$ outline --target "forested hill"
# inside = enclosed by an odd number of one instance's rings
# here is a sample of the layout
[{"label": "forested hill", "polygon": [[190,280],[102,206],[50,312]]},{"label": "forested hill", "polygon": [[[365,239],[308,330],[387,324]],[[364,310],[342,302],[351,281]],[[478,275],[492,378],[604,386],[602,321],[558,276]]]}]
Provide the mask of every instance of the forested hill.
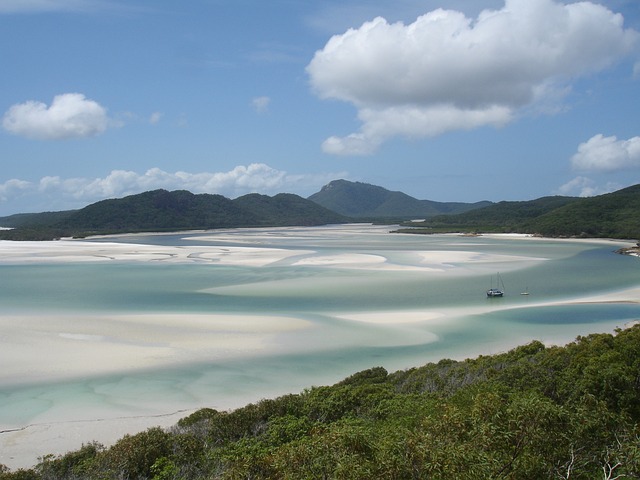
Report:
[{"label": "forested hill", "polygon": [[156,428],[122,438],[109,449],[89,441],[81,449],[56,458],[45,455],[33,469],[8,472],[0,466],[0,480],[145,479],[425,479],[566,479],[579,480],[637,478],[640,470],[640,324],[613,334],[595,334],[580,338],[565,347],[548,347],[537,341],[502,354],[463,361],[446,360],[390,374],[381,366],[360,372],[332,386],[312,387],[300,393],[262,401],[230,412],[203,409],[182,420],[169,431]]},{"label": "forested hill", "polygon": [[418,200],[402,192],[390,191],[382,187],[359,182],[352,182],[345,180],[334,180],[325,186],[318,192],[307,198],[331,210],[346,216],[357,218],[385,218],[389,217],[407,219],[431,217],[435,215],[460,213],[490,205],[488,201],[474,203],[452,202],[439,202],[427,200]]},{"label": "forested hill", "polygon": [[0,232],[0,238],[17,239],[44,239],[95,234],[150,231],[173,231],[191,229],[209,229],[231,227],[287,226],[296,225],[307,226],[346,222],[346,218],[299,196],[290,194],[280,194],[270,197],[264,195],[250,194],[232,200],[220,195],[196,194],[186,191],[155,190],[118,199],[103,200],[76,211],[16,215],[0,219],[0,225],[16,229]]},{"label": "forested hill", "polygon": [[419,223],[412,223],[410,227],[420,227],[400,231],[416,233],[428,233],[448,231],[465,232],[515,232],[557,237],[594,237],[607,238],[640,239],[640,185],[635,185],[615,192],[587,198],[567,197],[545,197],[530,201],[512,202],[503,201],[484,208],[456,215],[444,215],[431,218]]},{"label": "forested hill", "polygon": [[91,234],[238,227],[283,226],[307,226],[370,220],[396,221],[414,218],[427,218],[422,222],[407,223],[398,231],[414,233],[469,232],[481,233],[498,232],[526,233],[554,237],[590,237],[640,239],[640,184],[611,193],[588,198],[554,196],[528,201],[479,202],[474,204],[421,201],[399,192],[393,192],[372,185],[336,180],[308,199],[284,193],[273,196],[250,194],[232,200],[220,195],[160,190],[151,191],[118,199],[104,200],[75,211],[21,214],[0,218],[0,226],[16,228],[8,231],[0,231],[0,239],[50,239],[65,236],[81,236]]}]

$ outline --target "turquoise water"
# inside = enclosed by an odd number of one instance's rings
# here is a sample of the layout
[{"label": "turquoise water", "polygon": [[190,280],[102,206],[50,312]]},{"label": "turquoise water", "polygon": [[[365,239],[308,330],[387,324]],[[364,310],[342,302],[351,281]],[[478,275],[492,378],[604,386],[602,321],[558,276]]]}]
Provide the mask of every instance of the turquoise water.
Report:
[{"label": "turquoise water", "polygon": [[[541,301],[558,301],[640,286],[640,260],[615,254],[616,245],[525,239],[390,234],[378,227],[367,229],[316,228],[230,231],[214,234],[148,235],[94,240],[193,247],[198,245],[274,247],[292,250],[300,254],[263,267],[209,263],[115,262],[0,264],[0,303],[3,313],[104,315],[135,312],[190,313],[218,313],[289,316],[311,322],[313,328],[281,334],[277,340],[283,351],[231,359],[215,359],[167,368],[23,385],[0,385],[0,425],[18,426],[54,418],[74,419],[74,410],[89,418],[147,415],[206,406],[224,408],[321,384],[332,383],[356,371],[378,365],[391,370],[415,366],[447,357],[458,358],[499,351],[532,340],[572,339],[593,332],[609,332],[640,316],[638,304],[579,304],[567,306],[538,306]],[[434,264],[440,271],[406,269],[394,270],[339,268],[335,266],[293,265],[297,261],[314,257],[356,253],[383,256],[396,266],[412,267],[422,259],[416,252],[440,252],[444,251],[519,256],[518,262],[493,261]],[[469,313],[446,315],[444,321],[407,324],[372,324],[340,320],[339,314],[382,311],[423,310],[443,311],[465,308]],[[494,272],[500,271],[508,293],[503,299],[487,299],[484,293]],[[531,295],[518,295],[525,287]]]}]

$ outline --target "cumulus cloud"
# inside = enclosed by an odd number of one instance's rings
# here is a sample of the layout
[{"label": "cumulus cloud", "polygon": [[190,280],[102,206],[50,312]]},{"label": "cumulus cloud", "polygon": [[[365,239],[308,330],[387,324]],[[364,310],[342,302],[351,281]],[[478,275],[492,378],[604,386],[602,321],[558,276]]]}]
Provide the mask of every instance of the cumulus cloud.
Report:
[{"label": "cumulus cloud", "polygon": [[605,137],[602,133],[594,136],[587,141],[579,145],[577,153],[572,156],[571,163],[573,168],[577,170],[610,172],[640,167],[640,137],[634,137],[627,140],[618,140],[616,136]]},{"label": "cumulus cloud", "polygon": [[6,201],[12,198],[19,196],[24,192],[26,192],[32,187],[32,183],[22,180],[16,179],[12,179],[7,181],[0,185],[0,201]]},{"label": "cumulus cloud", "polygon": [[555,0],[507,0],[501,10],[485,10],[472,20],[459,11],[438,9],[421,16],[413,24],[391,23],[380,17],[332,38],[314,57],[306,68],[312,88],[322,99],[336,99],[351,103],[357,108],[362,127],[360,131],[343,137],[332,137],[325,142],[324,149],[333,154],[364,154],[373,152],[387,139],[393,136],[421,137],[437,135],[453,130],[502,125],[513,120],[522,109],[538,103],[544,104],[564,90],[572,79],[604,69],[629,53],[638,42],[638,32],[624,28],[622,16],[589,1],[565,5]]},{"label": "cumulus cloud", "polygon": [[271,101],[270,97],[266,96],[260,96],[252,99],[251,105],[257,113],[267,113]]},{"label": "cumulus cloud", "polygon": [[265,194],[274,194],[284,192],[299,192],[306,189],[318,189],[331,180],[349,176],[344,172],[317,174],[291,174],[284,171],[275,169],[263,163],[256,163],[244,166],[237,166],[227,172],[214,172],[192,173],[181,171],[170,173],[157,168],[152,168],[141,174],[133,171],[121,170],[111,171],[107,176],[99,178],[62,178],[58,176],[46,176],[35,182],[13,179],[0,185],[0,202],[11,203],[20,198],[31,197],[31,204],[46,205],[47,209],[56,209],[78,208],[90,203],[107,198],[115,198],[160,188],[171,190],[183,189],[196,193],[216,193],[232,198],[248,193],[257,192]]},{"label": "cumulus cloud", "polygon": [[163,116],[164,115],[160,112],[155,112],[151,114],[149,118],[149,123],[153,125],[158,124]]},{"label": "cumulus cloud", "polygon": [[55,96],[50,106],[41,102],[31,101],[11,106],[4,115],[2,124],[4,129],[10,133],[32,139],[43,140],[52,140],[87,137],[101,134],[108,128],[109,122],[106,109],[96,102],[79,93],[67,93]]},{"label": "cumulus cloud", "polygon": [[556,193],[560,195],[569,196],[589,197],[612,192],[623,188],[620,184],[613,182],[608,182],[603,186],[599,186],[593,179],[582,176],[578,176],[561,186]]}]

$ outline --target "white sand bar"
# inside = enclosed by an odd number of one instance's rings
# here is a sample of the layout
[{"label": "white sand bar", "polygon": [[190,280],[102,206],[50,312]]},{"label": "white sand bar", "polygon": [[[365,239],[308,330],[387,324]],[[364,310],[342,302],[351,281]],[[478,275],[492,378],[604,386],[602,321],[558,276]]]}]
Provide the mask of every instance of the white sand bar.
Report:
[{"label": "white sand bar", "polygon": [[199,263],[217,263],[231,265],[241,265],[262,266],[277,262],[289,257],[313,252],[314,251],[303,252],[284,249],[236,246],[195,246],[191,247],[173,246],[162,246],[107,242],[102,243],[74,240],[61,240],[52,242],[22,242],[0,241],[0,262],[5,263],[89,262],[121,261]]},{"label": "white sand bar", "polygon": [[[514,304],[481,301],[476,305],[381,310],[366,306],[348,311],[323,312],[333,326],[321,338],[316,335],[320,330],[311,320],[278,314],[237,314],[156,312],[126,313],[101,311],[95,314],[31,311],[0,311],[0,387],[51,382],[138,371],[145,371],[226,359],[265,359],[272,355],[304,352],[326,347],[358,345],[359,335],[371,342],[367,346],[400,347],[437,341],[437,329],[453,324],[464,316],[522,307]],[[298,244],[293,248],[271,242],[275,235],[298,241],[338,235],[349,238],[362,234],[363,227],[353,226],[318,229],[257,229],[253,231],[231,231],[201,237],[202,242],[181,246],[66,240],[51,242],[0,242],[0,264],[17,265],[40,263],[105,262],[157,262],[251,266],[258,268],[276,265],[323,269],[345,269],[346,273],[383,272],[434,275],[440,278],[472,267],[477,272],[492,271],[498,264],[501,272],[543,263],[547,258],[481,251],[468,248],[450,251],[443,247],[430,250],[418,247],[401,252],[336,248],[329,252]],[[32,466],[45,453],[62,454],[94,439],[108,446],[126,433],[134,433],[156,425],[169,426],[188,413],[182,403],[189,391],[175,392],[176,398],[160,398],[162,405],[131,405],[131,414],[115,417],[94,411],[91,406],[70,402],[57,404],[43,389],[42,395],[32,401],[51,402],[46,413],[24,422],[6,422],[0,425],[0,463],[15,468]],[[352,278],[347,275],[341,277],[308,277],[315,281],[305,283],[293,278],[215,287],[204,291],[212,294],[266,296],[294,290],[305,295],[330,280],[346,291]],[[577,295],[557,302],[532,295],[526,307],[580,303],[640,303],[640,285],[604,294]],[[211,407],[223,409],[237,407],[264,396],[259,384],[252,399],[230,394]],[[493,351],[466,350],[461,354],[493,353],[516,345],[489,346]],[[129,407],[128,400],[155,395],[145,392],[132,392],[122,403]],[[385,234],[382,227],[371,227],[376,235]],[[629,246],[630,242],[603,242],[613,245]],[[117,399],[115,393],[102,391],[105,397]],[[126,391],[127,384],[109,387]],[[513,236],[514,241],[531,239],[524,236]],[[225,239],[235,245],[220,245]],[[508,342],[520,341],[514,334]],[[15,408],[23,408],[18,398]],[[205,244],[206,238],[218,244]],[[312,378],[303,388],[316,382]],[[450,236],[453,245],[457,236]]]},{"label": "white sand bar", "polygon": [[3,367],[0,373],[0,385],[40,381],[54,381],[93,375],[100,375],[226,358],[265,355],[283,347],[276,342],[278,334],[308,328],[311,324],[303,320],[285,317],[239,315],[191,314],[158,314],[92,315],[0,315],[0,363]]}]

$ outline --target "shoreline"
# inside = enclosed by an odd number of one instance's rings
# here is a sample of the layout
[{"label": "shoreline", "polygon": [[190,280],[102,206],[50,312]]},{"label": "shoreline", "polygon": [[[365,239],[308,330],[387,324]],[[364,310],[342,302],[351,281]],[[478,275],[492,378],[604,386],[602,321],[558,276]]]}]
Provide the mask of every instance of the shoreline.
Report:
[{"label": "shoreline", "polygon": [[[237,399],[216,404],[212,402],[193,408],[184,408],[168,411],[132,415],[86,417],[63,420],[39,421],[11,428],[0,429],[0,465],[4,465],[13,471],[35,467],[40,459],[47,455],[60,456],[77,450],[84,445],[95,442],[108,448],[127,435],[134,435],[153,427],[168,429],[173,427],[182,419],[202,408],[213,408],[219,411],[231,411],[266,398],[276,398],[282,395],[301,393],[305,388],[284,391],[270,395],[255,394],[252,398]],[[500,354],[527,343],[516,341],[487,350],[483,347],[473,348],[464,355],[445,357],[457,361],[480,356]],[[575,340],[576,336],[571,339],[529,339],[542,341],[546,347],[567,345]],[[594,333],[612,333],[619,328],[624,329],[640,321],[640,319],[617,327],[608,331],[588,329],[583,335]],[[432,362],[427,361],[417,367]],[[333,382],[312,385],[332,384]]]},{"label": "shoreline", "polygon": [[[207,407],[225,411],[236,409],[264,398],[272,398],[289,393],[299,393],[304,387],[265,396],[257,391],[252,397],[212,398],[207,403],[194,408],[182,408],[186,404],[179,401],[172,403],[173,409],[157,411],[157,407],[149,406],[149,412],[129,415],[91,417],[89,408],[86,415],[82,414],[83,409],[73,411],[73,418],[66,418],[69,412],[65,410],[56,414],[59,419],[49,419],[50,413],[42,421],[38,420],[24,425],[0,425],[0,462],[13,470],[33,467],[42,455],[59,455],[79,449],[83,444],[95,441],[107,447],[128,434],[132,435],[153,427],[169,428],[175,425],[180,419],[201,408]],[[500,308],[468,309],[464,308],[452,309],[442,312],[399,311],[387,312],[360,312],[356,314],[340,314],[336,311],[335,317],[346,321],[370,323],[375,325],[386,324],[384,317],[394,318],[393,325],[409,325],[438,324],[449,319],[474,313],[508,310],[514,306]],[[561,301],[537,302],[531,306],[558,306],[591,303],[640,303],[640,286],[604,294],[573,298]],[[446,355],[451,359],[460,360],[505,352],[522,344],[524,344],[514,336],[509,341],[480,345],[467,349],[464,354]],[[575,340],[577,334],[567,338],[560,335],[544,335],[539,338],[531,338],[527,341],[540,340],[547,346],[567,344]],[[581,334],[598,333],[613,333],[614,328],[625,328],[629,325],[617,325],[608,332],[591,325],[584,325]],[[88,351],[82,355],[87,359],[92,357],[93,353]],[[424,360],[428,363],[433,360]]]},{"label": "shoreline", "polygon": [[[303,317],[267,315],[161,312],[129,312],[86,314],[60,312],[45,314],[36,310],[32,312],[13,312],[0,316],[0,329],[3,333],[0,357],[4,368],[0,375],[0,385],[39,385],[46,380],[53,382],[140,371],[152,372],[222,359],[258,359],[263,355],[305,353],[310,345],[301,335],[313,331],[314,323]],[[496,262],[508,269],[546,260],[539,258],[464,250],[452,251],[436,250],[412,251],[416,263],[395,263],[387,257],[367,253],[341,252],[334,254],[319,253],[312,248],[294,249],[260,246],[263,236],[245,238],[247,246],[237,246],[241,239],[233,238],[234,246],[207,244],[180,246],[165,246],[79,240],[62,240],[54,242],[0,242],[0,264],[5,265],[25,265],[37,263],[114,262],[210,263],[259,267],[273,264],[358,270],[423,272],[432,275],[456,275],[459,267],[451,267],[452,262],[484,269]],[[134,434],[154,426],[168,428],[192,411],[207,406],[221,410],[235,409],[272,394],[258,385],[251,395],[247,393],[208,398],[208,405],[183,409],[188,392],[140,407],[124,403],[122,411],[130,414],[111,417],[97,413],[101,405],[73,403],[30,417],[33,421],[0,424],[0,463],[12,469],[33,467],[41,455],[66,453],[94,440],[107,446],[128,434]],[[524,305],[492,303],[473,306],[456,306],[384,311],[377,310],[335,311],[325,314],[355,337],[363,326],[394,332],[398,338],[384,337],[380,345],[396,348],[414,336],[417,344],[439,340],[434,332],[445,324],[468,316],[519,308]],[[626,303],[640,304],[640,284],[619,290],[548,301],[535,299],[526,304],[526,308],[559,305]],[[500,341],[481,343],[460,351],[454,348],[448,357],[457,360],[506,351],[519,345],[521,335],[512,335]],[[621,246],[631,242],[603,239],[540,239],[535,240],[563,241]],[[576,334],[569,339],[557,334],[537,339],[547,344],[565,344],[575,340]],[[298,393],[303,390],[280,385],[281,393]],[[492,234],[502,238],[533,238],[506,234]],[[36,399],[40,402],[54,401],[43,394]],[[329,235],[341,229],[319,229]],[[585,323],[582,331],[600,327]],[[372,231],[382,233],[384,228],[372,227]],[[17,398],[15,409],[24,408]],[[351,226],[354,232],[362,231],[360,226]],[[45,366],[40,359],[43,355],[48,359]],[[226,231],[222,242],[231,239]]]}]

